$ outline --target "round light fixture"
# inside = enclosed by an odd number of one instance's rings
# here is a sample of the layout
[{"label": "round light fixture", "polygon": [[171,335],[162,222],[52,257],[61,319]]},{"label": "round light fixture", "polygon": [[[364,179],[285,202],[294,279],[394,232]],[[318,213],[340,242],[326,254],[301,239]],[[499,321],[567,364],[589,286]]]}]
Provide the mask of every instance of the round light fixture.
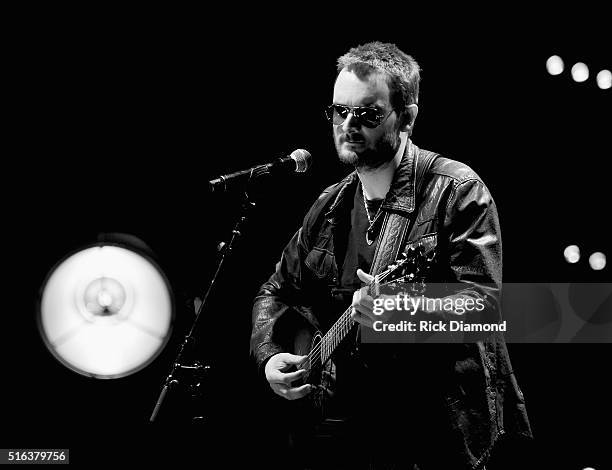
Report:
[{"label": "round light fixture", "polygon": [[147,366],[163,349],[170,336],[174,315],[174,303],[169,283],[158,265],[149,257],[142,253],[123,246],[106,243],[101,243],[80,250],[68,256],[51,270],[42,286],[38,314],[39,329],[45,343],[53,355],[66,366],[81,374],[97,378],[119,378],[136,372]]}]

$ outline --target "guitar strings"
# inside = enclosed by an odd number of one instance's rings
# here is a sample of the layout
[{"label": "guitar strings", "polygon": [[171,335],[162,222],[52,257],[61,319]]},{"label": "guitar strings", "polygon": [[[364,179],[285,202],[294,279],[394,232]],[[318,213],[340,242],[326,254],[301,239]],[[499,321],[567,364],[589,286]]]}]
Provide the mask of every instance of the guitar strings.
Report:
[{"label": "guitar strings", "polygon": [[[350,313],[353,307],[348,307],[338,320],[315,347],[308,355],[312,369],[312,355],[318,355],[320,352],[324,344],[326,348],[326,358],[319,363],[323,366],[332,354],[327,354],[328,353],[327,349],[335,349],[337,345],[334,345],[330,348],[327,347],[331,341],[331,336],[336,337],[337,333],[340,328],[346,328],[350,329],[356,322],[350,318]],[[396,269],[396,268],[387,270],[379,275],[377,280],[379,283]]]},{"label": "guitar strings", "polygon": [[[319,344],[320,345],[329,345],[331,341],[331,343],[336,343],[332,339],[337,336],[338,331],[347,327],[352,327],[351,321],[350,314],[352,307],[348,307],[344,312],[337,321],[332,327],[324,336]],[[387,276],[388,272],[380,275],[378,279],[378,283]],[[317,354],[320,352],[315,348],[313,351]],[[332,348],[335,348],[336,344],[332,344]],[[326,350],[326,357],[328,354]]]},{"label": "guitar strings", "polygon": [[[312,366],[319,366],[323,367],[327,362],[333,353],[333,352],[341,340],[332,341],[330,337],[338,338],[338,330],[345,328],[349,332],[356,322],[350,317],[350,312],[353,307],[349,307],[340,317],[334,326],[328,331],[317,345],[308,355],[308,358],[311,366],[310,370],[316,369]],[[312,362],[313,356],[318,355],[321,351],[322,348],[324,348],[322,360],[318,361],[314,364]],[[392,282],[401,282],[410,276],[406,275],[388,283],[382,284],[383,286],[391,283]]]},{"label": "guitar strings", "polygon": [[[320,363],[321,368],[325,365],[331,356],[332,352],[337,346],[342,339],[333,342],[331,338],[338,338],[337,331],[346,329],[347,334],[357,322],[350,317],[350,313],[353,307],[348,307],[328,332],[322,337],[320,342],[308,354],[308,358],[310,365],[310,370],[313,369],[312,357],[319,355],[324,347],[325,349],[322,355],[322,360],[314,364],[318,366]],[[376,280],[379,284],[383,280],[405,261],[401,260],[395,267],[384,272],[377,276]],[[407,277],[408,276],[403,276],[391,282],[397,282]],[[386,282],[383,286],[388,284]]]}]

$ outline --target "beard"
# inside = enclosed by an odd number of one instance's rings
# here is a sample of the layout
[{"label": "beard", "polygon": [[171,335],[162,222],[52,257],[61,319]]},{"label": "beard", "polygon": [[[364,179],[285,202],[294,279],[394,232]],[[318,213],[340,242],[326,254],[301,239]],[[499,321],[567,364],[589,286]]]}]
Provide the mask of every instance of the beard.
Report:
[{"label": "beard", "polygon": [[358,169],[376,169],[393,159],[399,148],[401,141],[398,133],[390,129],[376,142],[373,148],[367,148],[360,152],[342,149],[342,145],[335,141],[336,148],[340,161],[353,166]]}]

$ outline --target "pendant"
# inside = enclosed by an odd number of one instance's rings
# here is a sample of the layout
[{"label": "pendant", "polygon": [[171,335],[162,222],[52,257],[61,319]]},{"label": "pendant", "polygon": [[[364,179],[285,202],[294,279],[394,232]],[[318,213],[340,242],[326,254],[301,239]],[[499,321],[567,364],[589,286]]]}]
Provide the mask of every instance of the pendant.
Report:
[{"label": "pendant", "polygon": [[371,246],[373,244],[374,240],[370,240],[369,237],[369,230],[367,230],[365,236],[366,240],[366,244],[367,242],[368,246]]}]

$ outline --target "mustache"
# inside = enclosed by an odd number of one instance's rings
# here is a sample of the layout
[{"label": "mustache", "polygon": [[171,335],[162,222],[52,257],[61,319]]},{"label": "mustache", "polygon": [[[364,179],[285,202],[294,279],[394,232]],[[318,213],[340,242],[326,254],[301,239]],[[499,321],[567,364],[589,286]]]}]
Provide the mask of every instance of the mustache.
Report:
[{"label": "mustache", "polygon": [[352,142],[356,143],[358,142],[360,143],[365,142],[365,138],[363,135],[356,133],[350,133],[348,134],[344,134],[340,136],[340,141],[343,142]]}]

